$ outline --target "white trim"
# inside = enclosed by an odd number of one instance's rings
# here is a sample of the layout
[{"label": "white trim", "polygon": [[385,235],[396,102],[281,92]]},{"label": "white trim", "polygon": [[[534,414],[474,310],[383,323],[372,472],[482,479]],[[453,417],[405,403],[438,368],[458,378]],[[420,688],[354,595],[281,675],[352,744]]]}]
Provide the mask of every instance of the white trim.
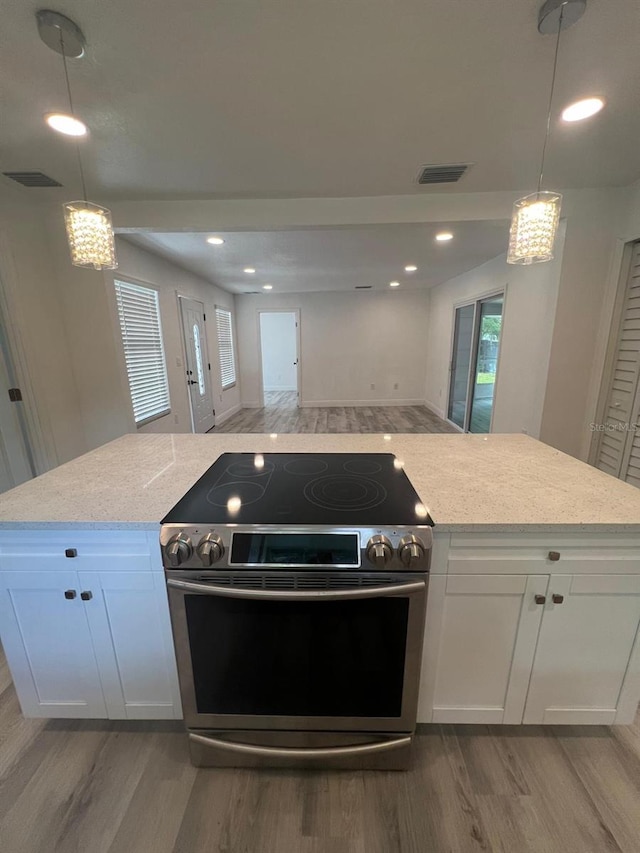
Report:
[{"label": "white trim", "polygon": [[244,405],[238,404],[220,413],[217,412],[215,418],[216,422],[214,428],[220,425],[233,416],[242,410],[243,406]]},{"label": "white trim", "polygon": [[433,403],[428,400],[424,400],[424,406],[428,409],[434,414],[444,420],[447,420],[444,410],[437,406]]},{"label": "white trim", "polygon": [[364,407],[368,406],[375,407],[418,406],[425,406],[425,399],[374,399],[370,400],[362,399],[360,400],[312,400],[301,402],[299,407],[316,407],[320,408],[327,407]]}]

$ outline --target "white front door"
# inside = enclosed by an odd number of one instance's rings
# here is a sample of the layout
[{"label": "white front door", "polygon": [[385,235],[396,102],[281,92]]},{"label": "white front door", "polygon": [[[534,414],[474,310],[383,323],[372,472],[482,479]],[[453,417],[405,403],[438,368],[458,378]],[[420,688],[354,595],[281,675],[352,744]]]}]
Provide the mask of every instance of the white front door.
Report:
[{"label": "white front door", "polygon": [[206,334],[204,305],[200,302],[179,296],[181,310],[185,348],[185,365],[187,385],[189,394],[193,432],[198,433],[205,433],[215,425],[210,379],[210,367]]}]

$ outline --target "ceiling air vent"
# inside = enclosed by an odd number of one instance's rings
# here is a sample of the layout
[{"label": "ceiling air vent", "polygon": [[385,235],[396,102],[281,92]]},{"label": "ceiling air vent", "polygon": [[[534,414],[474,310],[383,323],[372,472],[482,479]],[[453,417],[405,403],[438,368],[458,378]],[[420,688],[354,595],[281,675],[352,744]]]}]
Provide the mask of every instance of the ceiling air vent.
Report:
[{"label": "ceiling air vent", "polygon": [[450,183],[458,182],[470,167],[473,164],[452,164],[428,165],[421,167],[417,180],[419,184],[424,185]]},{"label": "ceiling air vent", "polygon": [[360,290],[368,290],[372,289],[372,285],[367,285],[369,286],[355,286],[355,289]]},{"label": "ceiling air vent", "polygon": [[13,180],[26,187],[32,188],[51,187],[61,187],[61,183],[39,171],[34,171],[30,172],[3,172],[3,175]]}]

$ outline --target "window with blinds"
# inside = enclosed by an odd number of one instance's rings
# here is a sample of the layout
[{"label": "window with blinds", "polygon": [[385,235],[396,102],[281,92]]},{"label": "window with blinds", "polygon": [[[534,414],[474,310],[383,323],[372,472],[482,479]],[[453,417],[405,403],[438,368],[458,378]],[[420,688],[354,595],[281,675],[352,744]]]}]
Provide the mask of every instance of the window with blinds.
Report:
[{"label": "window with blinds", "polygon": [[216,307],[216,318],[221,379],[222,388],[226,389],[236,384],[236,370],[233,341],[232,316],[230,311],[222,308]]},{"label": "window with blinds", "polygon": [[117,305],[134,416],[136,424],[140,425],[170,412],[170,400],[157,290],[130,283],[115,280],[115,288]]}]

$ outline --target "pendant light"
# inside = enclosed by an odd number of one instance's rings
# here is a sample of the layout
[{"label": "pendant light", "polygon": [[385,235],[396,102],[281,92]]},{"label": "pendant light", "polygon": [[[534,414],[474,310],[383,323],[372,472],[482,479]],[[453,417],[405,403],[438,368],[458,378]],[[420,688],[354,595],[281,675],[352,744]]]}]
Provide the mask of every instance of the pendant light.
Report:
[{"label": "pendant light", "polygon": [[[117,268],[114,235],[110,211],[106,208],[88,201],[79,143],[75,142],[83,199],[63,204],[66,233],[73,265],[98,270]],[[36,13],[39,34],[43,42],[54,51],[62,55],[64,72],[71,119],[75,118],[67,65],[67,57],[79,58],[84,55],[86,42],[83,33],[73,21],[57,12],[49,10],[41,10]]]},{"label": "pendant light", "polygon": [[560,217],[562,197],[560,193],[542,190],[546,150],[550,133],[552,109],[561,31],[577,21],[585,11],[587,0],[547,0],[539,12],[538,31],[543,34],[557,33],[545,132],[537,191],[516,201],[513,208],[507,258],[507,263],[526,265],[553,260],[553,250]]}]

